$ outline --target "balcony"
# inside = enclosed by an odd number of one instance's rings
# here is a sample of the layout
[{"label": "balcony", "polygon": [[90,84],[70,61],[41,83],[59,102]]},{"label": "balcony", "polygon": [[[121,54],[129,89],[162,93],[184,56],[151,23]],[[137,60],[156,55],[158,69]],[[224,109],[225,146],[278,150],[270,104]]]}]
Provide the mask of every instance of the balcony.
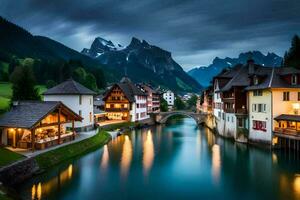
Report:
[{"label": "balcony", "polygon": [[247,109],[245,108],[238,108],[236,111],[237,114],[248,114]]},{"label": "balcony", "polygon": [[105,111],[108,112],[129,112],[129,108],[105,108]]}]

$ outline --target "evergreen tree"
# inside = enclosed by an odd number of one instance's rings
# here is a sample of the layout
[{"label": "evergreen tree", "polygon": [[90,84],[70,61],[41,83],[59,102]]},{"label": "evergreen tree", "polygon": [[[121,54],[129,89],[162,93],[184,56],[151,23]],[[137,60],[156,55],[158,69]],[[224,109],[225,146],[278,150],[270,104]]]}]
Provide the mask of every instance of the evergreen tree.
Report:
[{"label": "evergreen tree", "polygon": [[300,68],[300,39],[298,35],[295,35],[292,40],[290,49],[289,50],[284,56],[284,66],[287,67],[291,67]]},{"label": "evergreen tree", "polygon": [[163,112],[167,112],[168,110],[168,105],[167,101],[163,98],[161,96],[160,101],[160,111]]},{"label": "evergreen tree", "polygon": [[98,88],[97,87],[96,79],[94,75],[90,73],[87,73],[86,77],[85,78],[85,83],[84,85],[88,88],[94,91],[97,91]]},{"label": "evergreen tree", "polygon": [[176,96],[174,103],[174,106],[176,110],[183,110],[187,107],[186,106],[185,104],[179,96]]},{"label": "evergreen tree", "polygon": [[193,94],[190,99],[187,100],[187,104],[189,109],[194,109],[196,106],[197,101],[198,97],[197,96]]},{"label": "evergreen tree", "polygon": [[13,86],[12,85],[13,90],[12,101],[21,100],[40,100],[40,97],[38,93],[38,89],[35,86],[35,80],[33,72],[31,67],[24,65],[26,66],[17,66],[12,74],[11,79]]}]

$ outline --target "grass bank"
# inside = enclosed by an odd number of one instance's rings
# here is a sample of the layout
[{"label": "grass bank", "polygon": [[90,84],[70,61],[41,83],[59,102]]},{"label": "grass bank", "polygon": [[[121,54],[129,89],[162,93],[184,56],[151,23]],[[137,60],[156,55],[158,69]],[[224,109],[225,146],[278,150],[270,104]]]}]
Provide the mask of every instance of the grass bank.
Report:
[{"label": "grass bank", "polygon": [[4,148],[0,148],[0,167],[2,167],[6,165],[8,165],[19,160],[26,157],[24,157],[24,156],[17,153],[16,153]]},{"label": "grass bank", "polygon": [[59,148],[39,155],[35,157],[36,160],[41,170],[45,170],[46,169],[62,162],[81,155],[87,153],[96,149],[103,146],[105,144],[111,139],[111,137],[106,131],[102,130],[103,131],[100,131],[94,136],[90,138],[83,140],[79,142],[75,143],[65,146]]}]

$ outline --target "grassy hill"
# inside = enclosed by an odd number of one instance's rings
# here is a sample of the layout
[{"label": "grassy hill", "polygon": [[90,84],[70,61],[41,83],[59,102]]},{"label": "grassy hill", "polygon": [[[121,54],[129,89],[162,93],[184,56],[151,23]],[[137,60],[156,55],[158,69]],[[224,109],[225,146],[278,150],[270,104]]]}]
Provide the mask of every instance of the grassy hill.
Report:
[{"label": "grassy hill", "polygon": [[[0,113],[2,113],[8,110],[9,108],[10,102],[12,95],[12,84],[7,82],[0,82]],[[39,85],[35,86],[38,88],[40,94],[42,94],[45,90],[46,92],[46,87],[43,85]]]}]

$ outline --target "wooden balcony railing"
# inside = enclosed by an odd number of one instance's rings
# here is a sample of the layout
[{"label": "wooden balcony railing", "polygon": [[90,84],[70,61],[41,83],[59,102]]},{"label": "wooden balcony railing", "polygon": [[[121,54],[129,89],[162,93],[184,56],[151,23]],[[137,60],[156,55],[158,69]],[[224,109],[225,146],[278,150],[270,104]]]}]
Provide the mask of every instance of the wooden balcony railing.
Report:
[{"label": "wooden balcony railing", "polygon": [[105,111],[108,112],[129,112],[129,108],[105,108]]}]

